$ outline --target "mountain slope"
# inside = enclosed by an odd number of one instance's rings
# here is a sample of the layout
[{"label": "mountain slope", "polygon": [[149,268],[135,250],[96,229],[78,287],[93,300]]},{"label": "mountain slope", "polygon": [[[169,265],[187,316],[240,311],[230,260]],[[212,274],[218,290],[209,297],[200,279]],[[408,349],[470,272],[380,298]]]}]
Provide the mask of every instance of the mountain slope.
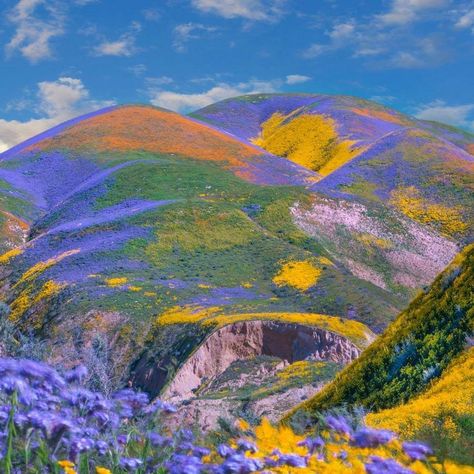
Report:
[{"label": "mountain slope", "polygon": [[350,96],[304,95],[254,95],[231,99],[212,105],[191,115],[247,139],[324,175],[322,179],[310,186],[311,204],[304,209],[298,206],[292,208],[295,223],[305,232],[322,243],[334,259],[342,263],[352,273],[404,298],[406,304],[415,293],[414,289],[429,284],[454,256],[458,249],[473,240],[474,157],[471,153],[474,137],[443,126],[416,120],[371,102]]},{"label": "mountain slope", "polygon": [[[372,104],[341,96],[247,96],[214,106],[220,114],[210,126],[207,115],[197,114],[205,122],[148,106],[113,107],[68,122],[0,155],[1,244],[6,252],[0,258],[1,296],[11,309],[10,320],[17,328],[43,339],[55,360],[74,365],[78,359],[99,361],[118,383],[131,383],[155,395],[172,385],[174,377],[218,331],[257,331],[248,321],[262,321],[274,328],[270,340],[295,331],[302,334],[310,330],[315,341],[335,341],[333,347],[348,347],[356,354],[389,323],[421,286],[428,285],[469,237],[472,227],[471,156],[446,139],[415,130],[414,120]],[[264,122],[276,115],[275,127],[284,129],[273,152],[304,130],[311,131],[293,156],[277,156],[256,145]],[[327,159],[324,179],[319,168],[299,159],[306,151]],[[426,159],[413,152],[413,140],[432,153]],[[223,375],[206,366],[219,380],[235,368],[222,365]],[[386,168],[397,169],[397,185]],[[327,142],[323,148],[316,145],[320,136]],[[298,116],[303,119],[286,128]],[[276,356],[265,352],[254,356]],[[202,383],[207,373],[197,376]]]},{"label": "mountain slope", "polygon": [[428,441],[444,458],[455,459],[469,465],[474,465],[474,377],[474,348],[470,347],[453,360],[443,373],[441,377],[433,382],[424,393],[405,404],[373,414],[367,415],[367,423],[375,427],[388,429],[398,432],[404,439],[422,439]]},{"label": "mountain slope", "polygon": [[343,405],[361,405],[371,410],[377,410],[394,407],[409,400],[440,375],[465,348],[472,335],[474,327],[474,245],[470,245],[459,254],[444,272],[439,275],[428,290],[420,294],[397,318],[387,329],[357,360],[338,375],[334,381],[312,399],[300,407],[312,413]]}]

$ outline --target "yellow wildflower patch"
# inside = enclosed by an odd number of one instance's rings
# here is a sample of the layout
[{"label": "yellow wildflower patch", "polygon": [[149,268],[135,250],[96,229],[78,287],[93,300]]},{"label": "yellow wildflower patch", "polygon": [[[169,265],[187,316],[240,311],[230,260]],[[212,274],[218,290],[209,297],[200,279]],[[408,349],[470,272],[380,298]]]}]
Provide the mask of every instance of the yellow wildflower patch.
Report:
[{"label": "yellow wildflower patch", "polygon": [[11,309],[10,313],[8,317],[11,322],[16,323],[30,306],[31,301],[28,289],[21,292],[11,304]]},{"label": "yellow wildflower patch", "polygon": [[138,292],[142,290],[142,287],[138,286],[131,285],[128,287],[129,291],[136,292]]},{"label": "yellow wildflower patch", "polygon": [[200,324],[219,328],[233,323],[245,321],[269,320],[293,324],[299,324],[318,327],[342,336],[350,340],[359,347],[364,348],[375,339],[375,336],[369,328],[362,323],[333,316],[313,313],[289,313],[279,312],[257,313],[225,314],[221,314],[222,308],[216,307],[203,308],[189,307],[181,307],[177,306],[170,309],[157,317],[156,324],[160,326],[175,324]]},{"label": "yellow wildflower patch", "polygon": [[273,282],[278,286],[285,286],[283,285],[291,286],[301,291],[305,291],[316,284],[321,276],[322,270],[314,265],[309,259],[304,261],[290,261],[283,264],[277,275],[273,278]]},{"label": "yellow wildflower patch", "polygon": [[6,252],[0,256],[0,264],[3,265],[7,264],[13,258],[23,253],[23,249],[15,248],[17,249],[13,249]]},{"label": "yellow wildflower patch", "polygon": [[441,204],[431,203],[425,200],[418,189],[412,185],[408,187],[402,187],[398,188],[392,192],[390,202],[405,215],[423,224],[436,223],[439,227],[441,232],[445,234],[450,235],[457,233],[461,233],[467,230],[468,226],[462,219],[461,209],[458,207],[449,207]]},{"label": "yellow wildflower patch", "polygon": [[[401,444],[396,438],[388,443],[377,448],[360,448],[351,444],[343,435],[337,438],[332,438],[326,433],[321,434],[325,439],[325,456],[321,459],[317,456],[309,456],[307,467],[299,467],[295,468],[286,466],[272,468],[272,472],[279,474],[312,474],[316,473],[329,474],[362,474],[366,473],[365,463],[370,460],[371,455],[387,459],[395,459],[411,469],[415,474],[428,474],[433,472],[432,468],[421,462],[412,462],[403,452]],[[258,453],[254,455],[249,453],[249,457],[266,457],[271,458],[275,456],[274,451],[276,447],[282,454],[291,454],[306,457],[309,453],[307,447],[300,444],[306,437],[297,434],[289,427],[285,425],[274,426],[268,420],[263,419],[260,425],[255,428],[255,438],[250,439],[257,447]],[[474,469],[457,464],[451,461],[447,461],[442,464],[434,462],[433,467],[447,474],[474,474]]]},{"label": "yellow wildflower patch", "polygon": [[80,252],[80,249],[72,249],[74,250],[67,251],[60,254],[45,261],[41,261],[37,263],[30,268],[23,274],[19,280],[14,286],[15,287],[21,283],[34,280],[41,274],[49,268],[63,260],[63,259],[76,254]]},{"label": "yellow wildflower patch", "polygon": [[464,352],[426,392],[404,405],[367,415],[367,423],[375,427],[382,427],[398,432],[403,438],[412,439],[419,437],[422,431],[443,432],[443,436],[455,439],[460,435],[452,417],[461,417],[474,416],[474,379],[472,375],[474,371],[474,347]]},{"label": "yellow wildflower patch", "polygon": [[115,287],[122,286],[127,283],[128,279],[125,277],[115,277],[113,278],[109,278],[105,279],[105,282],[107,286],[111,287]]},{"label": "yellow wildflower patch", "polygon": [[324,115],[304,114],[295,117],[295,112],[285,115],[277,112],[261,125],[261,135],[253,139],[253,143],[276,155],[286,157],[292,161],[326,176],[356,156],[362,150],[354,148],[354,142],[347,140],[342,142],[338,136],[334,120]]},{"label": "yellow wildflower patch", "polygon": [[34,297],[30,294],[32,290],[31,285],[22,291],[11,304],[11,311],[9,315],[9,320],[15,323],[19,321],[24,314],[31,306],[40,302],[51,298],[60,292],[67,284],[55,282],[54,280],[50,280],[45,282],[38,293]]}]

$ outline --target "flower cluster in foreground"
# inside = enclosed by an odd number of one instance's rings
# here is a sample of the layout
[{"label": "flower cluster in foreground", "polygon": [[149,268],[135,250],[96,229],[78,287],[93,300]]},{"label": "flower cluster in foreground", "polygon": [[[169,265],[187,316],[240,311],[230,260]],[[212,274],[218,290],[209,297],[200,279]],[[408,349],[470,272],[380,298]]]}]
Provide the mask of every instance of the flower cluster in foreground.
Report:
[{"label": "flower cluster in foreground", "polygon": [[85,369],[80,366],[61,375],[48,365],[28,360],[0,359],[0,415],[1,471],[7,474],[20,473],[34,473],[101,474],[134,472],[139,473],[173,474],[282,473],[339,473],[398,474],[442,472],[453,473],[474,472],[471,468],[466,468],[449,463],[439,464],[428,446],[417,442],[400,443],[393,432],[365,427],[353,428],[344,417],[328,415],[325,419],[326,429],[309,437],[298,435],[288,426],[275,427],[265,420],[254,429],[244,422],[237,423],[234,434],[222,444],[212,443],[211,438],[202,436],[184,427],[172,433],[166,428],[166,415],[175,411],[173,406],[158,400],[151,402],[146,394],[127,389],[119,391],[109,398],[81,387],[81,380],[87,375]]}]

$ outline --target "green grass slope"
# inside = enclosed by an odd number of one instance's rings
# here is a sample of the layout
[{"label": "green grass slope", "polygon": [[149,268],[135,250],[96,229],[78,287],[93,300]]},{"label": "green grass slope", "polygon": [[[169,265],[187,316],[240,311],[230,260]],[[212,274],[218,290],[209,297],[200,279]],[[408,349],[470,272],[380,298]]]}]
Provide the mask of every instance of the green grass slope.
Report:
[{"label": "green grass slope", "polygon": [[428,290],[417,297],[398,317],[376,341],[364,351],[361,357],[340,373],[334,381],[312,399],[300,406],[295,411],[304,410],[314,415],[323,410],[343,405],[362,406],[370,410],[379,410],[394,407],[407,401],[419,393],[433,380],[440,376],[453,360],[465,349],[468,338],[471,337],[474,325],[474,245],[470,245],[461,252],[444,272],[439,275]]}]

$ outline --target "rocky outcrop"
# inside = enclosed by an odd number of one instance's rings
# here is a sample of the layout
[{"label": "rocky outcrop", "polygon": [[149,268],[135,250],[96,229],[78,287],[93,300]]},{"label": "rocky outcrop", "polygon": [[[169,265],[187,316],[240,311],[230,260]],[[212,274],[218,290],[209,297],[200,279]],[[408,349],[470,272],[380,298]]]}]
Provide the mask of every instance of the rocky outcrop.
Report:
[{"label": "rocky outcrop", "polygon": [[360,349],[347,339],[343,337],[320,328],[301,325],[269,321],[247,321],[232,324],[224,327],[211,334],[180,368],[170,384],[164,391],[162,398],[175,402],[186,400],[194,397],[195,391],[212,380],[227,369],[234,361],[251,358],[262,355],[277,357],[290,363],[304,359],[327,360],[346,364],[358,357]]}]

